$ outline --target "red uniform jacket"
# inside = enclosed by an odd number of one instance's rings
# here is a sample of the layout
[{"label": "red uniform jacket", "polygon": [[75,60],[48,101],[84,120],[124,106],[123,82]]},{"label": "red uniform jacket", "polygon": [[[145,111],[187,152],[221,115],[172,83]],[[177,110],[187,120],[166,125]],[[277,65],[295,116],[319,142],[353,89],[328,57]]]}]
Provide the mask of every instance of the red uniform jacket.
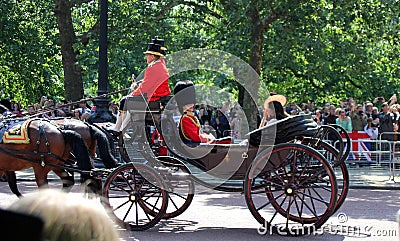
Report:
[{"label": "red uniform jacket", "polygon": [[170,76],[166,67],[165,60],[162,58],[151,63],[150,63],[146,70],[145,69],[144,78],[142,82],[139,86],[132,94],[134,96],[146,93],[149,101],[154,101],[158,100],[162,96],[167,96],[171,94],[171,91],[168,84],[168,80]]},{"label": "red uniform jacket", "polygon": [[200,133],[200,127],[201,129],[200,123],[198,119],[194,114],[193,112],[185,112],[182,116],[180,120],[180,124],[179,126],[182,139],[187,142],[198,142],[198,143],[202,142],[206,142],[210,141],[208,138],[204,137]]}]

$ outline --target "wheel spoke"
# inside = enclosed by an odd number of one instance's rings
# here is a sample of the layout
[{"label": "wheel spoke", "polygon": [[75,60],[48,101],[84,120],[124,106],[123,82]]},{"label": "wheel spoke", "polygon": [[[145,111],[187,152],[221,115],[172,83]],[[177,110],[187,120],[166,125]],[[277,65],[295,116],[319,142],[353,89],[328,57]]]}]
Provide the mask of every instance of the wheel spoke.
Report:
[{"label": "wheel spoke", "polygon": [[122,207],[126,204],[130,202],[129,200],[121,204],[115,208],[113,208],[113,211],[115,211]]},{"label": "wheel spoke", "polygon": [[323,200],[323,198],[316,198],[314,197],[310,194],[303,193],[305,194],[303,195],[313,200],[318,201],[321,203],[322,203],[328,206],[330,202]]},{"label": "wheel spoke", "polygon": [[[133,206],[133,204],[132,202],[126,213],[122,220],[125,221],[129,213]],[[136,209],[136,214],[137,212],[137,207]]]}]

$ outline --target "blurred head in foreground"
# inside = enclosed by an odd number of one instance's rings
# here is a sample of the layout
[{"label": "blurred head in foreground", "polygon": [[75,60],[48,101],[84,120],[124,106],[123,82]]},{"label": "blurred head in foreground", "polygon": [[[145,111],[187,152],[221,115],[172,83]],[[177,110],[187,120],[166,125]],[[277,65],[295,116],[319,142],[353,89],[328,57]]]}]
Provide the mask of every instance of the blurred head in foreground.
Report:
[{"label": "blurred head in foreground", "polygon": [[36,216],[44,220],[44,227],[42,237],[43,240],[54,241],[115,241],[119,240],[119,235],[114,225],[99,201],[86,199],[81,196],[72,194],[68,194],[58,190],[50,189],[45,189],[29,194],[18,200],[9,207],[9,210],[25,214]]}]

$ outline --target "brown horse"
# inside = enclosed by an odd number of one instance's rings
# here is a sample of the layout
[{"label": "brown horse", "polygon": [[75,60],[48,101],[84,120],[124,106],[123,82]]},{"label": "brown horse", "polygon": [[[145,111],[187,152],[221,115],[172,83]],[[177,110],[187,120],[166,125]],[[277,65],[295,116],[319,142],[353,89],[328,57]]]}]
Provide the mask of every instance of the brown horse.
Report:
[{"label": "brown horse", "polygon": [[[71,165],[70,156],[71,152],[76,158],[78,169],[82,171],[89,171],[95,167],[90,157],[87,147],[81,135],[74,131],[59,128],[55,125],[44,119],[30,119],[27,127],[27,131],[30,142],[26,144],[0,143],[0,170],[5,170],[11,190],[18,196],[21,196],[17,188],[16,183],[15,171],[17,171],[33,167],[34,172],[37,184],[40,187],[47,184],[47,175],[51,170],[68,183],[64,183],[64,188],[69,186],[74,183],[73,176],[64,170],[63,165]],[[82,174],[82,180],[92,179],[87,172]],[[95,191],[101,186],[95,186],[101,184],[97,183],[92,184],[91,188]]]},{"label": "brown horse", "polygon": [[50,121],[63,130],[71,130],[75,131],[80,134],[87,146],[90,155],[94,160],[96,153],[97,149],[99,156],[101,160],[104,164],[105,168],[112,168],[116,167],[118,162],[112,154],[109,139],[105,133],[101,129],[95,125],[91,125],[86,122],[81,121],[76,119],[68,118],[57,119]]}]

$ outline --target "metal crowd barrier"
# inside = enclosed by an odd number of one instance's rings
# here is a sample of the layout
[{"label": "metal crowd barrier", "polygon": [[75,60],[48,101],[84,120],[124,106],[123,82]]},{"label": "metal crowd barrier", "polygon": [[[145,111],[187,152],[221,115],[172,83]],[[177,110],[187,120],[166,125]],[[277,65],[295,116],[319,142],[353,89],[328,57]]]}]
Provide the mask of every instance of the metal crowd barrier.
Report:
[{"label": "metal crowd barrier", "polygon": [[[377,140],[365,139],[361,139],[355,140],[351,139],[350,152],[348,157],[346,161],[349,167],[356,167],[365,166],[373,168],[382,168],[387,175],[389,175],[389,180],[394,181],[394,179],[400,170],[400,133],[396,132],[384,132],[379,135]],[[399,140],[386,140],[381,137],[385,135],[398,135]],[[337,145],[339,141],[338,141],[333,144]],[[356,149],[352,148],[357,145]],[[345,142],[347,141],[343,139]],[[389,173],[387,174],[387,170]]]}]

